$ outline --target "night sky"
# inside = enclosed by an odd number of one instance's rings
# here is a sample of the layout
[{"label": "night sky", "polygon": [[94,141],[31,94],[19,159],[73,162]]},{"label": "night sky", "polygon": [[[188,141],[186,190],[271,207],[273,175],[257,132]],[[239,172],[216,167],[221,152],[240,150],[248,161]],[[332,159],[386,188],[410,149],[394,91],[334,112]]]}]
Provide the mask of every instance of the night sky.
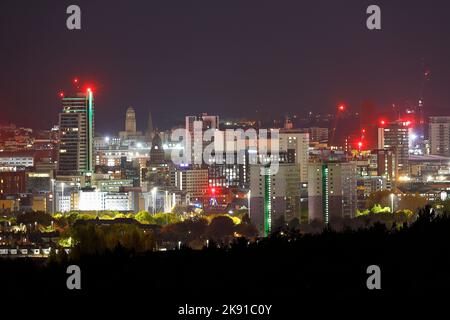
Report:
[{"label": "night sky", "polygon": [[[339,102],[344,102],[356,110],[364,100],[372,101],[377,107],[386,108],[393,103],[400,105],[418,100],[423,64],[432,71],[432,76],[424,92],[429,114],[442,114],[450,104],[450,1],[367,1],[345,0],[312,1],[256,0],[176,0],[116,1],[0,0],[0,123],[12,122],[36,128],[48,128],[56,123],[59,110],[58,91],[71,87],[71,79],[75,76],[94,84],[96,95],[96,130],[111,134],[122,129],[125,110],[131,104],[137,111],[139,129],[144,129],[147,113],[151,109],[156,127],[167,128],[180,121],[185,115],[203,112],[218,114],[222,117],[255,116],[255,109],[268,115],[281,116],[286,113],[328,112]],[[66,7],[71,4],[80,5],[82,13],[82,31],[69,31],[66,27]],[[382,12],[382,31],[366,30],[366,7],[371,4],[380,5]]]}]

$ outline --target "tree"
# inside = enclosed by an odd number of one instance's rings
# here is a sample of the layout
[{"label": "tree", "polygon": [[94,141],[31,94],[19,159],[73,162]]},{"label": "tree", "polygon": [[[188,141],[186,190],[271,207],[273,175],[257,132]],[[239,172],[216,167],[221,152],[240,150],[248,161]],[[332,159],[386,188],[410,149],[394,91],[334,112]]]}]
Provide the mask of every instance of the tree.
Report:
[{"label": "tree", "polygon": [[17,223],[26,225],[28,224],[32,224],[36,223],[45,226],[49,226],[53,220],[53,219],[51,215],[43,212],[26,212],[17,216]]},{"label": "tree", "polygon": [[370,194],[366,201],[366,208],[372,208],[376,205],[380,205],[384,207],[389,207],[389,197],[392,192],[388,190],[384,190],[382,191],[378,191]]},{"label": "tree", "polygon": [[232,219],[226,216],[218,216],[214,218],[213,218],[207,230],[207,235],[213,239],[218,240],[225,240],[231,236],[233,235],[234,229],[234,224]]},{"label": "tree", "polygon": [[237,233],[243,237],[248,238],[252,238],[258,235],[258,231],[254,225],[250,223],[242,223],[235,226],[235,228],[236,233]]},{"label": "tree", "polygon": [[288,226],[289,230],[298,230],[300,226],[300,220],[296,217],[292,219],[288,222]]},{"label": "tree", "polygon": [[148,211],[140,211],[135,215],[134,219],[143,224],[154,224],[155,222],[152,216],[153,215],[150,215]]},{"label": "tree", "polygon": [[406,194],[401,197],[396,207],[398,210],[402,210],[407,209],[416,212],[421,208],[422,208],[427,204],[427,200],[423,197],[422,197],[417,194]]}]

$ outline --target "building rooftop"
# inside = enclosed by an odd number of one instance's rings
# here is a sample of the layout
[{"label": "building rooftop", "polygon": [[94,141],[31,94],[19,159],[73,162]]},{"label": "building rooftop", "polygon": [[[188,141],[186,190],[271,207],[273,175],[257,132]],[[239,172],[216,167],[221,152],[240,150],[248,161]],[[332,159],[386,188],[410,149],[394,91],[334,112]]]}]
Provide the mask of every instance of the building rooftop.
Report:
[{"label": "building rooftop", "polygon": [[441,156],[437,155],[409,155],[409,160],[412,161],[446,161],[450,162],[450,157]]}]

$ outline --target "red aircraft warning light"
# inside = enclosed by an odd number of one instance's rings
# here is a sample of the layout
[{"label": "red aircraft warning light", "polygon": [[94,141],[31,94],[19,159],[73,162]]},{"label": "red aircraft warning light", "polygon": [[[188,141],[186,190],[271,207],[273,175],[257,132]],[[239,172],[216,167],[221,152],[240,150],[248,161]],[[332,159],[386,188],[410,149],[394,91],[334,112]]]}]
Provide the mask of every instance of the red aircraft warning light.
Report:
[{"label": "red aircraft warning light", "polygon": [[78,84],[79,83],[79,79],[78,78],[74,78],[73,80],[74,84]]},{"label": "red aircraft warning light", "polygon": [[345,105],[344,104],[340,104],[338,107],[339,112],[340,111],[344,111],[345,109]]},{"label": "red aircraft warning light", "polygon": [[384,120],[380,120],[380,123],[383,127],[386,123],[386,121]]},{"label": "red aircraft warning light", "polygon": [[64,92],[60,92],[59,95],[59,97],[63,98],[64,96]]}]

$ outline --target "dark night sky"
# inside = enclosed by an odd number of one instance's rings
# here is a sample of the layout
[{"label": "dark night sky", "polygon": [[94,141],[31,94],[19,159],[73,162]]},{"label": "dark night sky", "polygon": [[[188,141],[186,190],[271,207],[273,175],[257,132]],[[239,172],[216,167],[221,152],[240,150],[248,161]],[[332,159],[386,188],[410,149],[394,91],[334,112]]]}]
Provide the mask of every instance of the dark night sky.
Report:
[{"label": "dark night sky", "polygon": [[[142,130],[149,108],[158,127],[167,127],[188,114],[203,112],[216,113],[222,116],[253,116],[257,109],[279,116],[289,112],[304,113],[309,110],[328,111],[339,101],[346,101],[351,108],[358,108],[362,101],[371,99],[379,108],[414,100],[418,98],[423,59],[432,72],[432,79],[427,85],[425,96],[431,114],[450,106],[450,1],[367,1],[345,0],[311,1],[257,0],[178,0],[114,1],[0,0],[0,121],[46,129],[56,122],[59,109],[57,93],[68,86],[75,75],[96,85],[96,126],[99,131],[111,133],[122,129],[125,110],[129,104],[136,108]],[[382,8],[382,31],[370,31],[365,28],[366,7],[374,2]],[[66,6],[77,3],[82,9],[82,31],[66,30]]]}]

